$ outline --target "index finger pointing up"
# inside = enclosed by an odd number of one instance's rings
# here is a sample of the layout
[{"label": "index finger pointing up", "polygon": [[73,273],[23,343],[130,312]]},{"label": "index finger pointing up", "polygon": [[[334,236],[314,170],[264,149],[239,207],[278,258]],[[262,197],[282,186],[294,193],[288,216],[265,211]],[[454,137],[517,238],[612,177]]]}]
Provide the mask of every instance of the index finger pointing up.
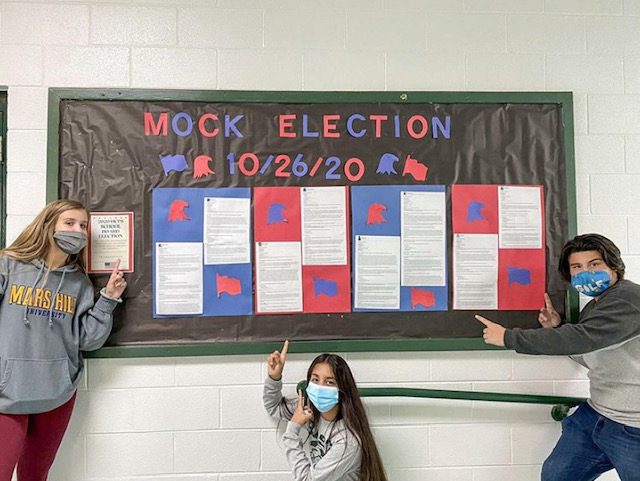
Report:
[{"label": "index finger pointing up", "polygon": [[121,260],[119,259],[118,258],[113,269],[110,277],[113,278],[118,275]]},{"label": "index finger pointing up", "polygon": [[286,360],[289,344],[289,340],[285,340],[283,347],[281,351],[280,356],[283,362]]}]

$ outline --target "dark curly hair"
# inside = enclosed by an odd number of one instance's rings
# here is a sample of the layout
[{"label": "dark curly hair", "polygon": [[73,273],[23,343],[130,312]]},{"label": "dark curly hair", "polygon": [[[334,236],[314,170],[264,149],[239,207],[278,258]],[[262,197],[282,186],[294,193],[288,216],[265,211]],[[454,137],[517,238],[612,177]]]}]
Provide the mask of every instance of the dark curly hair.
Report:
[{"label": "dark curly hair", "polygon": [[624,278],[625,270],[625,265],[621,257],[620,249],[609,239],[599,234],[591,233],[576,236],[565,244],[561,252],[558,267],[559,272],[566,281],[570,281],[571,279],[569,260],[570,255],[577,252],[592,251],[597,251],[601,255],[604,262],[609,268],[617,273],[618,279]]}]

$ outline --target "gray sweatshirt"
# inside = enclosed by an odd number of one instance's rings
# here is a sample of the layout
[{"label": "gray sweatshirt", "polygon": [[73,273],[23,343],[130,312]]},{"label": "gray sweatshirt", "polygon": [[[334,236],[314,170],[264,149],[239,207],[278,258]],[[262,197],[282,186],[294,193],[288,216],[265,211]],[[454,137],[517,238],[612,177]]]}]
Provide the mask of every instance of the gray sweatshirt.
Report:
[{"label": "gray sweatshirt", "polygon": [[597,299],[591,300],[580,313],[579,323],[573,324],[564,324],[552,329],[507,329],[505,333],[505,346],[520,353],[531,354],[568,355],[587,368],[590,381],[590,396],[589,403],[597,412],[617,422],[634,427],[640,427],[640,286],[628,280],[622,279],[609,288]]},{"label": "gray sweatshirt", "polygon": [[48,272],[43,261],[22,262],[7,255],[0,254],[0,413],[11,414],[28,414],[46,412],[61,406],[71,398],[81,378],[83,363],[81,352],[98,349],[106,341],[112,326],[112,312],[118,301],[101,296],[95,303],[93,286],[87,276],[75,266],[67,266]]},{"label": "gray sweatshirt", "polygon": [[[287,428],[283,435],[282,440],[288,462],[292,470],[294,481],[360,481],[361,448],[358,439],[347,429],[342,420],[328,422],[320,417],[317,425],[309,432],[290,420],[297,403],[297,398],[284,398],[287,405],[288,411],[280,404],[283,399],[281,390],[283,382],[271,380],[268,376],[264,385],[263,400],[265,408],[271,416],[288,421]],[[303,446],[303,440],[309,439],[309,452],[307,453]]]}]

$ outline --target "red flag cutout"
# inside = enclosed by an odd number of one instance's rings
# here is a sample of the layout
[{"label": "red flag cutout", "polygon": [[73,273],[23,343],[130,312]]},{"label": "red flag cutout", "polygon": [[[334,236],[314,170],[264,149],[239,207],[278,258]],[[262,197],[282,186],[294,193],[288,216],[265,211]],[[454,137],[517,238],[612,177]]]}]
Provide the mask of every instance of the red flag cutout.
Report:
[{"label": "red flag cutout", "polygon": [[233,296],[237,295],[241,293],[241,284],[239,279],[224,275],[216,274],[217,297],[220,298],[223,293],[226,293]]}]

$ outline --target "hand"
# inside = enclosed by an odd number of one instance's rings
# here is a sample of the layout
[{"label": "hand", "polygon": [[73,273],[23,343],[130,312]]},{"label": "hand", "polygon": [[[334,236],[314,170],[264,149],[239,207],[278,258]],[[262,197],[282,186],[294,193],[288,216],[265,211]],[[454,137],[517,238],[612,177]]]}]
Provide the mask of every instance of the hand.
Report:
[{"label": "hand", "polygon": [[295,410],[292,416],[291,421],[301,426],[305,424],[313,418],[313,411],[309,405],[305,405],[304,400],[303,393],[298,391],[298,402]]},{"label": "hand", "polygon": [[483,338],[485,343],[497,346],[504,347],[504,340],[505,328],[499,324],[495,323],[484,317],[479,315],[475,315],[475,318],[486,326],[483,330]]},{"label": "hand", "polygon": [[119,258],[116,263],[105,288],[105,292],[108,297],[116,299],[120,298],[127,285],[123,272],[119,270],[120,262]]},{"label": "hand", "polygon": [[267,363],[268,374],[270,378],[276,381],[281,379],[284,366],[288,350],[289,342],[288,340],[285,340],[281,353],[277,350],[268,356]]},{"label": "hand", "polygon": [[538,320],[544,328],[553,328],[558,326],[561,322],[561,317],[555,309],[552,303],[550,298],[547,293],[544,294],[545,306],[540,311],[538,318]]}]

